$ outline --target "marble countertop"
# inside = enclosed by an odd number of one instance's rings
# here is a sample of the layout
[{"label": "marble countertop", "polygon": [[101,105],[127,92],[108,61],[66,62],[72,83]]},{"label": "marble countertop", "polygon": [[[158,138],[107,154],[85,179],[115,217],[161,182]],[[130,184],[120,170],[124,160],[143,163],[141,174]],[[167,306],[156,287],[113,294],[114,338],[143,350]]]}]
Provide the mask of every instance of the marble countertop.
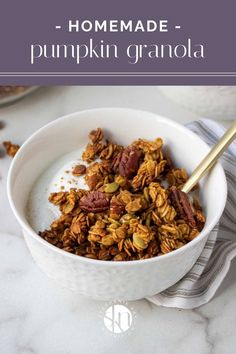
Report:
[{"label": "marble countertop", "polygon": [[[56,285],[43,274],[33,261],[23,239],[20,228],[11,211],[6,197],[6,181],[10,158],[0,158],[0,239],[0,354],[58,354],[73,354],[82,353],[111,354],[115,353],[148,354],[196,354],[227,354],[236,352],[236,338],[235,334],[236,322],[236,260],[233,261],[230,269],[220,288],[211,302],[195,310],[183,310],[158,307],[145,300],[129,303],[136,315],[133,330],[121,337],[112,335],[104,326],[102,314],[107,304],[86,299]],[[50,121],[65,114],[84,109],[106,106],[129,107],[153,111],[183,123],[197,119],[195,115],[172,103],[159,92],[157,87],[64,87],[41,88],[30,96],[11,106],[0,108],[0,120],[6,124],[0,132],[0,141],[9,140],[20,144],[36,130]]]}]

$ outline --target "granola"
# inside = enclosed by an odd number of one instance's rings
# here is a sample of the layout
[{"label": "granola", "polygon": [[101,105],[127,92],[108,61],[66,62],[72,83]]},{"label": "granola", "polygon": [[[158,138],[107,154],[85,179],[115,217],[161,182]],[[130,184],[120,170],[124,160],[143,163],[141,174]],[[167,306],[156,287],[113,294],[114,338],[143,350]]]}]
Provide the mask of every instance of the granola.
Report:
[{"label": "granola", "polygon": [[10,141],[6,141],[2,143],[4,144],[3,145],[8,156],[13,157],[15,156],[20,147],[19,145],[15,144],[14,144]]},{"label": "granola", "polygon": [[26,86],[0,86],[0,98],[1,98],[13,95],[17,95],[22,93],[29,88]]},{"label": "granola", "polygon": [[51,224],[50,229],[40,232],[40,236],[53,245],[71,253],[93,259],[111,261],[122,261],[146,259],[168,253],[183,246],[195,238],[203,228],[205,223],[205,217],[198,200],[191,202],[186,194],[180,189],[189,178],[185,169],[175,167],[163,150],[163,141],[160,137],[152,141],[140,139],[125,147],[105,139],[102,129],[98,128],[89,134],[90,141],[83,152],[82,157],[89,165],[76,165],[71,172],[75,178],[84,178],[89,190],[73,189],[50,194],[49,201],[60,208],[61,216]]},{"label": "granola", "polygon": [[86,166],[81,164],[79,165],[77,165],[73,168],[72,173],[75,176],[80,176],[85,174],[86,172]]}]

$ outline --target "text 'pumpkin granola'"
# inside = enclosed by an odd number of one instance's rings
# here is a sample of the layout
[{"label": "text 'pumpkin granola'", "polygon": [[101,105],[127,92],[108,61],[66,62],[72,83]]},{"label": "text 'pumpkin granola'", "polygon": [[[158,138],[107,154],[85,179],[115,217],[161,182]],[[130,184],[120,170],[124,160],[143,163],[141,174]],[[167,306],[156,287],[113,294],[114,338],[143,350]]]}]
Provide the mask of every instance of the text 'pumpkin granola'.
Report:
[{"label": "text 'pumpkin granola'", "polygon": [[89,258],[103,260],[123,261],[144,259],[168,253],[181,247],[195,238],[204,227],[205,217],[198,201],[190,202],[186,194],[180,190],[188,178],[185,168],[175,168],[170,160],[163,150],[163,142],[161,138],[151,141],[140,139],[125,147],[104,139],[104,132],[99,128],[89,134],[90,141],[82,155],[83,160],[91,165],[76,165],[72,171],[75,178],[84,178],[90,190],[74,189],[52,193],[49,197],[49,201],[60,208],[61,216],[51,224],[50,230],[39,232],[40,236],[52,244],[66,251]]}]

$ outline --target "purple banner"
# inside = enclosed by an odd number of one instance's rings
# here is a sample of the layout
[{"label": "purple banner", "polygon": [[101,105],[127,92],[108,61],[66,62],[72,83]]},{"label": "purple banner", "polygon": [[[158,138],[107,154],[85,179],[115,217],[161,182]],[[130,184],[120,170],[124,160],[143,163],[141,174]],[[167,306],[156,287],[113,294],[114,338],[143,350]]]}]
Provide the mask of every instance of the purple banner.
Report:
[{"label": "purple banner", "polygon": [[140,2],[135,1],[113,1],[69,0],[63,1],[1,0],[0,23],[0,43],[1,47],[0,64],[0,84],[36,84],[41,85],[64,84],[110,85],[139,84],[211,84],[232,85],[236,83],[236,47],[235,43],[236,23],[235,17],[236,3],[232,1],[206,0],[189,0],[148,0]]}]

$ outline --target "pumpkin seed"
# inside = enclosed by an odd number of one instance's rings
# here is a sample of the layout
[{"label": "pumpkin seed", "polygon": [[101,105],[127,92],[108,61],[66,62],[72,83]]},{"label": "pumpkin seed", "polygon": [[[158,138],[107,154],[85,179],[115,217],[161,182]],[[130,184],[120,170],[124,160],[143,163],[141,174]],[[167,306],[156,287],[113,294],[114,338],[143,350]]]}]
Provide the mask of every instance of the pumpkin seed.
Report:
[{"label": "pumpkin seed", "polygon": [[120,187],[118,183],[114,182],[108,184],[106,184],[104,190],[105,193],[112,193],[116,192],[119,188]]}]

